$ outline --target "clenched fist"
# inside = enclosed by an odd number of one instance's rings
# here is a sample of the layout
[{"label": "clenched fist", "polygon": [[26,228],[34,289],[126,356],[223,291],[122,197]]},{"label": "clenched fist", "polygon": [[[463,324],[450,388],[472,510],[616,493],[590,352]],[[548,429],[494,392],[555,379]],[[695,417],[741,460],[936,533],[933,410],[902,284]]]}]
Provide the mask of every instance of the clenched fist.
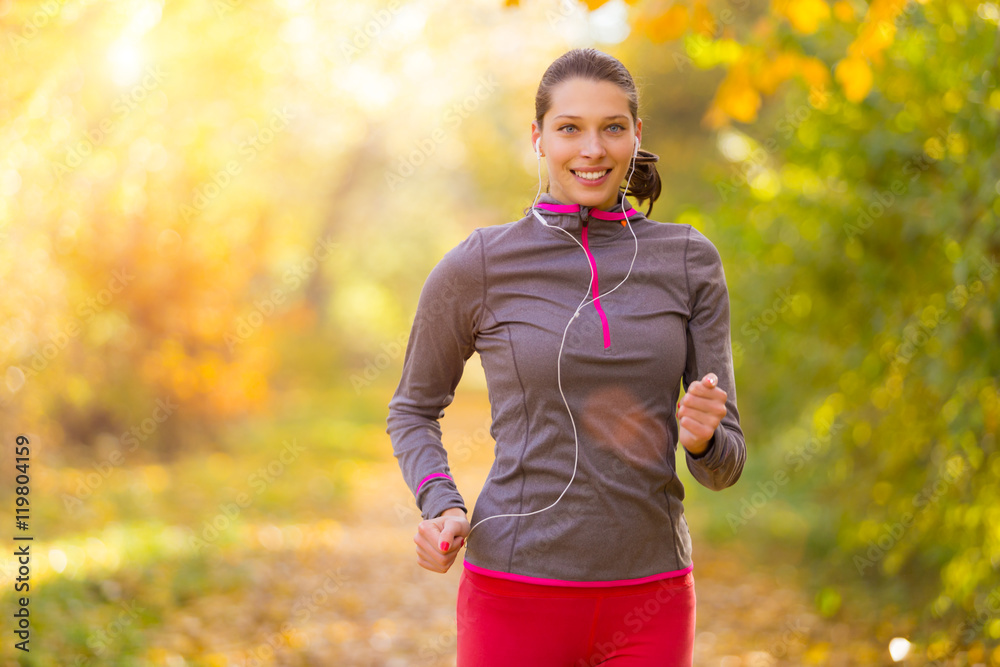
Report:
[{"label": "clenched fist", "polygon": [[718,379],[714,373],[708,373],[698,382],[692,383],[679,403],[677,411],[680,441],[687,451],[696,456],[701,454],[708,448],[708,443],[722,419],[727,413],[726,403],[727,397],[726,392],[717,387]]},{"label": "clenched fist", "polygon": [[419,525],[414,539],[419,565],[432,572],[446,573],[453,563],[471,530],[471,526],[466,517],[465,511],[456,507],[447,509],[440,515],[432,519],[422,521]]}]

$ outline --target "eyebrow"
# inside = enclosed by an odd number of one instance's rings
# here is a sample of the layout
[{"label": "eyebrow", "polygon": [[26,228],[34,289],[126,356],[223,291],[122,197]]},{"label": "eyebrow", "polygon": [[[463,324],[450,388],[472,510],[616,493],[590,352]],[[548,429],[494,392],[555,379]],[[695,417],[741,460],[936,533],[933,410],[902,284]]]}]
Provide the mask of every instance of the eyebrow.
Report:
[{"label": "eyebrow", "polygon": [[[604,120],[628,119],[628,116],[624,115],[614,115],[605,117]],[[560,114],[554,117],[555,118],[580,119],[581,117],[574,115],[564,114]]]}]

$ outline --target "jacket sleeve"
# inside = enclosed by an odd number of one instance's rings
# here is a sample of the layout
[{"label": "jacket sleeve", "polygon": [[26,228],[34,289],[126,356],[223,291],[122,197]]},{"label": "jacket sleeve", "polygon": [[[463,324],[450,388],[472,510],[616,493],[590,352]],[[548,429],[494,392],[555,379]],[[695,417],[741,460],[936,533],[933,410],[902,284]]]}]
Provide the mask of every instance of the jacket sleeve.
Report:
[{"label": "jacket sleeve", "polygon": [[704,234],[691,226],[685,255],[691,315],[687,324],[687,356],[683,380],[685,393],[691,383],[699,381],[711,371],[718,377],[718,386],[727,394],[726,405],[727,411],[702,454],[695,456],[685,450],[687,466],[695,479],[709,489],[720,490],[735,484],[742,472],[746,457],[746,445],[739,419],[730,337],[730,308],[727,286],[720,254],[715,246]]},{"label": "jacket sleeve", "polygon": [[475,350],[475,338],[481,317],[484,291],[482,240],[477,230],[448,252],[431,271],[422,288],[405,353],[401,379],[388,405],[387,430],[399,465],[424,519],[435,518],[448,508],[457,507],[467,510],[450,471],[439,420],[453,400],[455,390],[463,374],[465,364]]}]

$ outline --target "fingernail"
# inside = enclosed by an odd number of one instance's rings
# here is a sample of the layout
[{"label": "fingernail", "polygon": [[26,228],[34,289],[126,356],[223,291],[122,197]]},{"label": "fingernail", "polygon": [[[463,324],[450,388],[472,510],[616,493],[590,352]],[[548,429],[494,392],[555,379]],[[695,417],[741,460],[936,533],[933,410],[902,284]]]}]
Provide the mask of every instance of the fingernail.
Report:
[{"label": "fingernail", "polygon": [[443,540],[440,544],[440,549],[443,551],[447,551],[449,548],[449,543]]},{"label": "fingernail", "polygon": [[458,546],[460,547],[464,545],[464,538],[459,538]]}]

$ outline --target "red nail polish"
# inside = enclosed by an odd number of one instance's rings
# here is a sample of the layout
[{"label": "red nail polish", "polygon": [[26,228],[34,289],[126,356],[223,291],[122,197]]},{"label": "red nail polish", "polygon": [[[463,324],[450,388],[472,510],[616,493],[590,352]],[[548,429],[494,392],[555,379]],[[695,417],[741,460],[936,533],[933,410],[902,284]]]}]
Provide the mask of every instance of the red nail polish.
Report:
[{"label": "red nail polish", "polygon": [[447,551],[449,548],[449,543],[445,541],[440,542],[440,547],[442,551]]}]

